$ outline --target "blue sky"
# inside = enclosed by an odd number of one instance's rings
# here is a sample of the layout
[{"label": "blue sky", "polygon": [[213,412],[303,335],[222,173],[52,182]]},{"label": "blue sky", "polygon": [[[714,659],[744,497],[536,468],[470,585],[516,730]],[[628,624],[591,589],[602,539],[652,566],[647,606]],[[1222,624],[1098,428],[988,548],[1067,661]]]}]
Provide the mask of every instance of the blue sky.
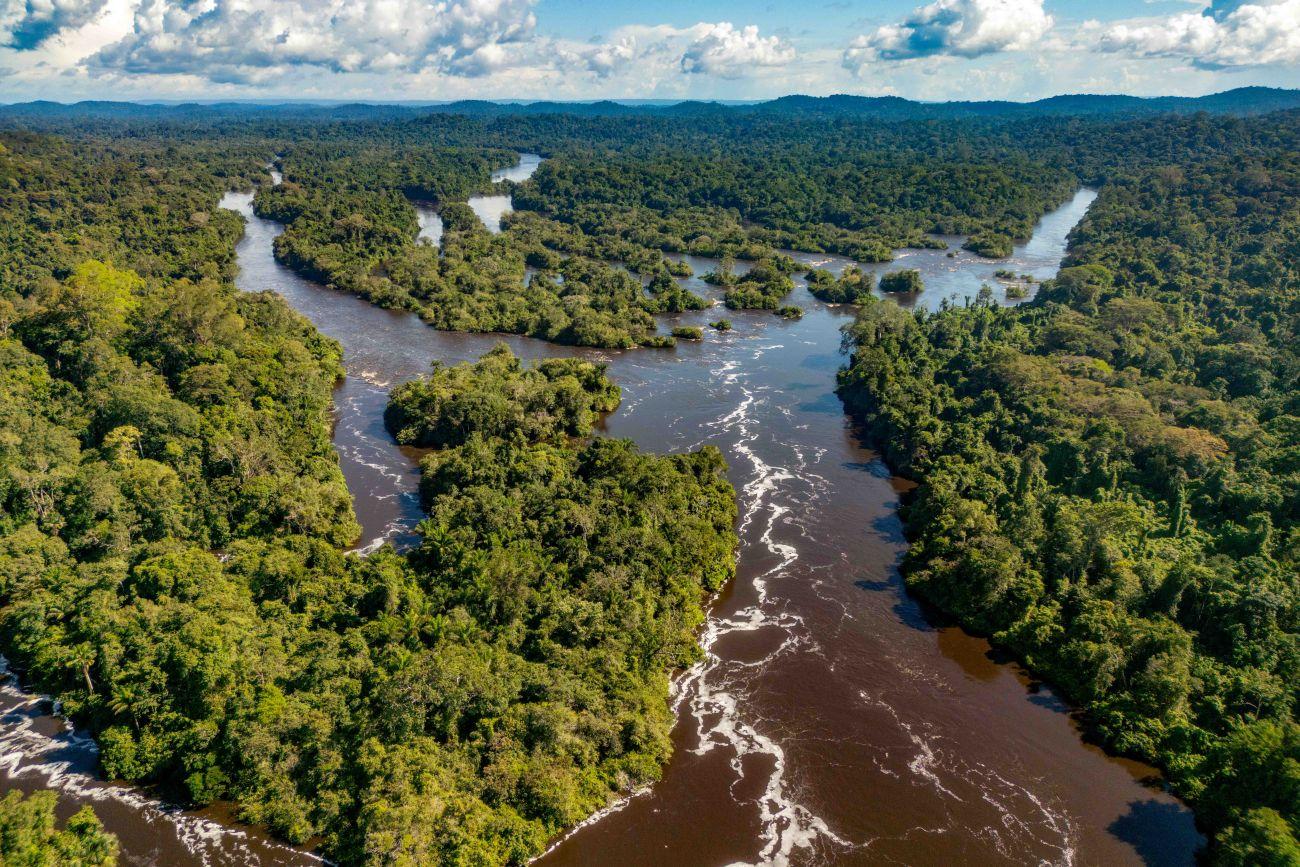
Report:
[{"label": "blue sky", "polygon": [[112,98],[318,98],[420,100],[475,98],[575,99],[640,98],[761,99],[793,92],[892,94],[921,99],[1033,99],[1067,91],[1194,95],[1246,85],[1300,87],[1300,0],[908,0],[772,2],[765,0],[668,0],[656,3],[583,0],[0,0],[0,100]]},{"label": "blue sky", "polygon": [[[595,37],[617,26],[646,22],[649,18],[678,26],[686,26],[702,20],[715,21],[725,20],[756,24],[765,31],[783,30],[790,34],[805,34],[833,41],[864,21],[882,24],[903,19],[911,10],[926,4],[899,0],[876,0],[872,2],[848,2],[844,0],[811,0],[807,3],[775,3],[768,0],[747,0],[743,2],[720,2],[716,0],[666,0],[653,5],[654,16],[646,15],[651,4],[629,0],[541,0],[536,7],[538,16],[555,32],[580,39]],[[1115,0],[1076,0],[1069,3],[1046,3],[1048,10],[1062,16],[1067,10],[1072,18],[1112,20],[1145,15],[1186,11],[1194,5],[1182,0],[1160,0],[1156,2],[1119,2]]]}]

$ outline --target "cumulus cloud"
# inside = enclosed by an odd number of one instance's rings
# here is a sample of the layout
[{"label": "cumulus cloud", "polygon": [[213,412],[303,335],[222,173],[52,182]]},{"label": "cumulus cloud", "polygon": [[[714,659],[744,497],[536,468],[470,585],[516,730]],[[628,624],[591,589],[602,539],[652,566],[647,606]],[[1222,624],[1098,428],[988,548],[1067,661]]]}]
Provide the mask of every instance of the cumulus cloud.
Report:
[{"label": "cumulus cloud", "polygon": [[535,25],[531,0],[144,0],[135,13],[132,33],[88,59],[92,69],[135,74],[191,74],[219,82],[251,83],[294,67],[312,67],[333,72],[417,71],[432,68],[469,76],[485,74],[508,63],[508,45],[530,39]]},{"label": "cumulus cloud", "polygon": [[[322,72],[397,77],[427,81],[429,75],[480,78],[513,76],[521,81],[581,77],[602,80],[635,75],[642,83],[661,83],[667,75],[701,74],[734,80],[754,69],[786,63],[794,58],[794,49],[778,37],[763,37],[756,27],[704,22],[683,28],[660,25],[630,25],[614,31],[605,41],[583,43],[537,35],[532,0],[137,0],[129,33],[86,57],[84,67],[96,75],[194,77],[222,85],[272,85]],[[31,0],[46,3],[71,3],[75,0]]]},{"label": "cumulus cloud", "polygon": [[108,0],[0,0],[0,45],[6,45],[20,51],[35,49],[63,30],[80,27],[94,20],[106,8]]},{"label": "cumulus cloud", "polygon": [[740,78],[760,68],[783,65],[795,58],[794,49],[777,37],[762,37],[755,26],[739,28],[728,22],[701,23],[681,28],[668,25],[627,25],[616,30],[604,41],[586,43],[538,38],[519,59],[519,64],[535,68],[544,65],[562,73],[587,73],[598,79],[630,78],[629,85],[652,88],[673,77],[708,75],[729,79]]},{"label": "cumulus cloud", "polygon": [[750,25],[739,29],[729,22],[697,25],[698,36],[688,45],[681,58],[681,69],[687,73],[716,75],[725,78],[738,78],[758,67],[780,66],[792,61],[795,55],[794,48],[776,36],[762,37],[756,26]]},{"label": "cumulus cloud", "polygon": [[896,61],[945,55],[971,58],[993,53],[1031,47],[1051,29],[1054,19],[1043,10],[1043,0],[937,0],[914,10],[903,22],[880,27],[871,33],[857,36],[843,54],[842,66],[859,73],[865,65],[879,60]]},{"label": "cumulus cloud", "polygon": [[1181,13],[1164,19],[1116,23],[1102,32],[1097,45],[1102,51],[1127,53],[1143,57],[1167,57],[1187,60],[1198,66],[1211,69],[1290,64],[1300,63],[1300,0],[1216,0],[1201,12]]},{"label": "cumulus cloud", "polygon": [[616,41],[604,44],[599,44],[577,52],[586,68],[600,77],[607,77],[630,66],[641,54],[637,41],[633,36],[623,36]]}]

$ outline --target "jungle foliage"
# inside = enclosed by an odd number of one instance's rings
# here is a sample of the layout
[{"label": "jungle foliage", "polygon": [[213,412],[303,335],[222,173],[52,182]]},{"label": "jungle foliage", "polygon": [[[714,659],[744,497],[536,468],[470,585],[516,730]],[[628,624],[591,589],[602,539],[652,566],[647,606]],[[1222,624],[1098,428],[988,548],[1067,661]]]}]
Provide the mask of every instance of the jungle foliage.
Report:
[{"label": "jungle foliage", "polygon": [[[755,269],[725,285],[725,304],[733,308],[778,310],[791,287],[789,259],[776,255],[777,248],[839,252],[866,261],[887,261],[897,247],[943,245],[929,233],[981,232],[1007,238],[1026,238],[1040,214],[1066,198],[1078,183],[1072,171],[953,128],[957,143],[937,144],[933,131],[919,125],[899,130],[869,124],[849,143],[836,133],[828,144],[763,118],[710,124],[691,137],[682,121],[541,116],[519,121],[506,136],[501,123],[435,114],[413,121],[315,133],[311,141],[282,148],[278,159],[286,183],[258,191],[256,212],[288,226],[276,244],[277,258],[307,276],[386,306],[415,311],[436,328],[521,333],[560,343],[615,348],[672,345],[672,339],[658,333],[652,314],[702,309],[709,303],[680,284],[685,272],[665,252],[753,260]],[[512,195],[516,212],[507,216],[501,233],[488,232],[463,203],[469,193],[489,191],[488,171],[509,161],[505,153],[483,146],[495,140],[543,150],[549,157],[527,183],[498,183],[494,192]],[[440,251],[420,242],[412,200],[437,206],[446,227]],[[409,167],[393,156],[398,152],[413,154]],[[433,137],[447,142],[439,149],[426,144]]]},{"label": "jungle foliage", "polygon": [[[514,162],[511,154],[473,149],[445,149],[429,152],[399,180],[394,178],[392,151],[363,140],[321,153],[320,147],[290,148],[279,158],[285,182],[261,188],[254,203],[258,214],[287,224],[275,247],[278,259],[308,277],[358,295],[378,305],[415,312],[432,325],[445,330],[521,333],[564,344],[620,348],[652,343],[657,329],[651,313],[697,309],[705,304],[668,277],[662,256],[636,249],[596,247],[580,233],[546,220],[511,219],[504,233],[491,233],[463,201],[471,192],[490,190],[489,169]],[[440,248],[418,241],[418,225],[411,199],[438,205],[444,229]],[[647,289],[639,277],[603,261],[620,255],[664,278]]]},{"label": "jungle foliage", "polygon": [[[240,219],[216,206],[222,190],[258,179],[262,165],[238,149],[206,156],[162,142],[124,144],[129,152],[18,134],[0,139],[0,225],[7,238],[0,273],[0,648],[31,687],[48,694],[97,740],[106,776],[155,786],[163,796],[188,804],[234,799],[240,817],[347,864],[523,863],[553,834],[658,773],[669,752],[668,673],[693,660],[703,601],[733,570],[735,499],[716,449],[667,458],[641,454],[626,442],[585,439],[596,414],[615,408],[619,393],[598,368],[583,362],[550,361],[526,370],[507,354],[493,353],[474,372],[436,371],[403,416],[414,439],[444,447],[425,463],[430,516],[417,552],[347,555],[359,531],[331,441],[330,392],[341,373],[340,350],[274,294],[240,294],[229,281]],[[46,833],[40,799],[31,807],[6,804],[36,861],[60,864],[74,842]],[[86,836],[92,822],[82,815],[63,834]]]},{"label": "jungle foliage", "polygon": [[7,867],[113,867],[118,861],[118,845],[115,837],[105,832],[90,807],[83,807],[59,829],[55,813],[57,798],[53,792],[42,791],[26,796],[21,791],[10,791],[0,801],[0,865]]},{"label": "jungle foliage", "polygon": [[908,313],[890,302],[867,299],[845,339],[853,355],[839,382],[845,403],[898,471],[921,481],[905,512],[912,544],[904,568],[909,586],[1014,652],[1084,707],[1090,730],[1112,749],[1159,764],[1213,834],[1212,855],[1219,864],[1300,864],[1300,724],[1300,354],[1300,165],[1295,118],[1278,122],[1279,147],[1218,162],[1143,170],[1109,183],[1073,235],[1068,265],[1026,306],[999,309],[987,295],[971,305]]},{"label": "jungle foliage", "polygon": [[385,415],[386,426],[400,444],[442,448],[461,444],[473,433],[494,437],[553,442],[562,437],[588,437],[599,415],[616,410],[621,398],[620,390],[604,374],[603,367],[578,358],[547,359],[525,370],[505,345],[500,345],[473,366],[444,366],[435,361],[431,375],[399,386],[392,391]]},{"label": "jungle foliage", "polygon": [[[104,771],[193,803],[235,798],[242,816],[292,841],[315,840],[339,863],[518,863],[615,793],[656,776],[668,750],[667,671],[692,660],[702,600],[732,569],[734,500],[715,450],[662,458],[586,434],[619,397],[598,367],[547,363],[527,368],[504,351],[395,390],[388,423],[403,441],[425,445],[422,544],[410,554],[345,555],[358,530],[330,440],[329,391],[342,372],[339,348],[272,294],[239,295],[230,284],[240,219],[216,206],[222,191],[257,186],[256,210],[286,224],[275,253],[296,271],[447,329],[527,334],[559,343],[621,348],[673,345],[653,317],[708,305],[680,283],[679,253],[720,257],[712,276],[728,306],[800,314],[785,303],[794,267],[781,248],[884,261],[899,245],[940,245],[934,234],[966,234],[972,250],[997,255],[1082,182],[1102,187],[1099,200],[1072,239],[1069,265],[1028,305],[1004,311],[990,301],[912,314],[874,298],[866,273],[808,277],[818,298],[861,305],[840,392],[895,467],[923,483],[909,505],[908,584],[1017,653],[1085,708],[1092,732],[1112,748],[1159,763],[1213,834],[1212,855],[1224,864],[1297,864],[1300,746],[1296,717],[1300,416],[1297,347],[1300,173],[1296,116],[868,118],[827,113],[805,123],[775,112],[627,116],[411,114],[394,108],[385,117],[321,114],[34,116],[24,121],[65,135],[0,134],[0,651],[99,740]],[[482,191],[513,194],[517,211],[490,233],[464,201]],[[489,180],[519,149],[547,155],[540,171],[522,185]],[[436,205],[446,228],[441,250],[419,240],[414,201]],[[273,154],[285,183],[265,184]]]}]

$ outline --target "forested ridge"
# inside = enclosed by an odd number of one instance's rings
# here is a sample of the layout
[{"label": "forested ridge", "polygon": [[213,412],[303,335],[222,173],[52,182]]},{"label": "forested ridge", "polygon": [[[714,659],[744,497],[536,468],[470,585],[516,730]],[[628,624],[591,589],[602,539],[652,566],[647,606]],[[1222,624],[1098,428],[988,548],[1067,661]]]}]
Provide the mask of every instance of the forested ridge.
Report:
[{"label": "forested ridge", "polygon": [[1071,116],[1103,116],[1114,118],[1206,112],[1225,112],[1241,115],[1259,114],[1300,107],[1300,93],[1293,89],[1246,86],[1198,97],[1142,97],[1114,94],[1067,94],[1026,102],[1002,100],[940,102],[920,102],[896,96],[876,97],[845,94],[817,97],[796,94],[763,101],[734,104],[688,100],[672,103],[619,102],[608,100],[589,102],[542,101],[526,103],[473,100],[427,104],[307,103],[260,104],[247,102],[158,104],[97,100],[68,104],[48,99],[0,106],[0,117],[50,123],[167,119],[175,121],[245,120],[251,117],[294,117],[319,123],[347,119],[404,119],[428,114],[518,118],[560,115],[592,117],[652,116],[659,118],[684,117],[694,119],[761,114],[799,120],[814,117],[851,117],[893,121],[924,119],[977,119],[997,116],[1027,118]]},{"label": "forested ridge", "polygon": [[[266,152],[147,140],[108,145],[20,134],[0,136],[0,355],[0,648],[27,684],[57,700],[63,712],[96,737],[106,777],[148,784],[184,805],[234,799],[240,818],[348,864],[523,863],[557,833],[633,787],[655,779],[669,754],[668,673],[694,660],[704,601],[733,572],[735,503],[716,449],[664,458],[640,453],[627,442],[587,439],[594,416],[617,406],[618,389],[592,364],[546,361],[535,372],[499,352],[452,378],[441,399],[410,403],[403,418],[412,429],[442,430],[451,411],[463,441],[441,441],[425,463],[423,543],[407,556],[385,548],[365,558],[343,553],[359,532],[330,438],[330,392],[342,372],[339,349],[273,293],[241,294],[230,284],[240,220],[216,205],[223,190],[260,180]],[[38,864],[87,846],[86,863],[112,863],[114,846],[85,815],[57,833],[44,801],[5,801],[0,830]]]},{"label": "forested ridge", "polygon": [[868,296],[845,338],[852,358],[840,377],[840,395],[894,468],[921,483],[904,510],[911,545],[903,568],[909,587],[1014,652],[1083,707],[1089,730],[1112,749],[1157,763],[1210,832],[1216,864],[1300,864],[1300,726],[1296,721],[1300,660],[1300,277],[1300,166],[1296,116],[1278,116],[1205,158],[1115,175],[1072,236],[1068,265],[1026,306],[999,309],[990,299],[914,314]]}]

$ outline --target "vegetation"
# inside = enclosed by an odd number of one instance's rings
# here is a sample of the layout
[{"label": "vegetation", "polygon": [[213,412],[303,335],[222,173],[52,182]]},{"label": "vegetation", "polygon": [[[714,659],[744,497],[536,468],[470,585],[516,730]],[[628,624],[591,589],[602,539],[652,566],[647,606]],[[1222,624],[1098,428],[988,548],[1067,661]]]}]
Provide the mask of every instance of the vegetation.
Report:
[{"label": "vegetation", "polygon": [[698,341],[703,339],[703,332],[699,327],[689,326],[679,326],[673,328],[672,334],[675,338]]},{"label": "vegetation", "polygon": [[9,791],[0,802],[0,864],[16,867],[114,867],[118,861],[118,846],[115,836],[106,833],[90,806],[83,807],[67,821],[63,829],[57,828],[55,812],[57,797],[53,792],[43,791],[27,796],[18,791]]},{"label": "vegetation", "polygon": [[962,247],[987,258],[1005,258],[1011,256],[1013,251],[1013,239],[1010,235],[994,231],[987,231],[978,233],[969,237]]},{"label": "vegetation", "polygon": [[924,284],[920,272],[915,269],[904,269],[886,273],[880,277],[879,286],[881,292],[899,294],[914,294],[919,293],[923,290]]},{"label": "vegetation", "polygon": [[[712,276],[731,308],[777,310],[790,290],[793,263],[776,253],[781,248],[840,253],[862,261],[888,261],[899,246],[944,246],[931,232],[954,232],[1010,238],[1027,237],[1038,217],[1077,187],[1077,178],[1062,161],[1025,153],[1017,140],[984,135],[976,126],[953,124],[940,135],[928,125],[859,124],[816,131],[772,117],[655,120],[543,115],[489,120],[437,113],[398,122],[331,126],[305,124],[306,140],[278,146],[286,183],[258,191],[257,212],[288,225],[276,248],[279,259],[307,276],[386,306],[414,311],[438,329],[521,333],[560,343],[613,348],[673,345],[657,331],[652,314],[704,309],[709,303],[681,284],[691,269],[663,253],[689,253],[757,263],[737,277],[728,266]],[[498,145],[507,141],[549,154],[532,180],[497,187],[512,195],[515,209],[499,234],[488,233],[462,202],[468,195],[489,190],[488,172],[511,159]],[[438,205],[446,227],[441,251],[421,242],[410,199]]]},{"label": "vegetation", "polygon": [[[408,555],[344,556],[358,529],[330,440],[330,390],[342,372],[339,348],[272,294],[239,295],[230,284],[240,219],[215,206],[223,190],[256,188],[257,212],[286,224],[275,254],[305,275],[446,329],[526,334],[559,343],[618,348],[675,346],[654,315],[704,309],[677,254],[712,255],[726,306],[794,316],[791,248],[883,262],[901,245],[943,247],[934,234],[965,234],[976,253],[999,256],[1083,182],[1102,194],[1072,241],[1072,262],[1027,305],[1003,310],[990,301],[914,314],[874,298],[868,273],[808,274],[816,298],[861,306],[840,391],[896,468],[922,481],[907,507],[909,585],[1014,651],[1086,709],[1092,733],[1113,749],[1159,763],[1214,836],[1212,856],[1225,865],[1298,861],[1297,603],[1300,419],[1297,347],[1300,173],[1296,116],[1085,116],[1055,111],[958,119],[929,107],[883,121],[836,101],[694,114],[415,113],[405,108],[270,115],[195,109],[13,115],[64,135],[0,134],[0,651],[99,740],[103,770],[189,803],[236,799],[241,816],[293,841],[315,840],[338,863],[523,863],[559,830],[657,773],[668,752],[667,672],[693,660],[703,600],[732,570],[734,499],[716,450],[660,458],[589,434],[619,398],[601,367],[571,360],[525,366],[504,350],[396,389],[385,420],[401,442],[425,447],[421,545]],[[55,833],[34,801],[6,804],[44,859],[89,822]],[[464,202],[483,191],[511,192],[517,209],[493,235]],[[548,154],[532,181],[492,186],[490,176],[520,149]],[[446,227],[441,249],[419,241],[412,199],[436,205]],[[902,270],[880,280],[881,292],[919,291],[919,274]],[[285,183],[265,185],[269,155],[275,154]]]},{"label": "vegetation", "polygon": [[[628,442],[584,439],[596,415],[617,405],[618,392],[599,368],[581,361],[547,361],[528,369],[500,350],[470,370],[437,368],[426,382],[396,390],[404,402],[388,414],[412,441],[441,447],[425,463],[423,544],[406,557],[384,548],[365,558],[343,554],[358,531],[330,438],[330,392],[341,372],[338,347],[272,294],[239,294],[228,281],[239,218],[215,207],[223,185],[255,178],[261,168],[238,154],[196,158],[193,149],[135,143],[130,156],[46,138],[6,135],[0,158],[0,231],[5,232],[0,291],[0,647],[26,679],[96,737],[106,776],[148,784],[184,804],[234,799],[240,816],[294,842],[316,841],[338,863],[523,863],[553,834],[658,773],[669,752],[668,673],[694,660],[703,602],[733,571],[735,503],[714,449],[670,457],[639,454]],[[112,853],[83,815],[58,836],[21,836],[24,863],[74,863],[68,834],[89,839],[108,862]],[[19,830],[46,828],[40,799],[22,811],[5,802]]]},{"label": "vegetation", "polygon": [[472,433],[501,438],[517,437],[527,441],[552,441],[560,437],[588,437],[599,414],[615,411],[621,399],[620,389],[605,377],[603,367],[577,358],[549,359],[525,370],[502,343],[473,367],[463,366],[446,367],[435,361],[431,376],[400,385],[391,392],[385,415],[386,426],[400,444],[441,448],[462,444]]},{"label": "vegetation", "polygon": [[[641,138],[641,146],[587,154],[576,151],[547,161],[517,198],[518,205],[564,221],[615,225],[623,236],[655,238],[651,245],[701,255],[759,259],[767,247],[840,253],[860,261],[888,261],[899,246],[933,246],[928,232],[974,233],[988,226],[1006,227],[1017,237],[1028,237],[1036,218],[1071,192],[1068,173],[1009,154],[1000,162],[951,154],[936,155],[930,129],[868,125],[817,129],[812,141],[785,118],[779,124],[771,117],[709,126],[692,125],[696,142],[687,148],[674,124],[664,123]],[[955,138],[967,144],[969,130],[954,130]],[[715,142],[725,147],[726,156],[714,150]]]},{"label": "vegetation", "polygon": [[867,301],[845,337],[854,354],[841,376],[841,396],[896,468],[922,482],[905,510],[912,544],[904,567],[909,586],[1014,652],[1085,708],[1091,731],[1112,749],[1158,763],[1214,835],[1211,855],[1218,864],[1294,864],[1300,861],[1300,727],[1296,720],[1300,665],[1300,286],[1295,269],[1300,242],[1300,175],[1294,117],[1278,124],[1276,149],[1244,147],[1238,157],[1186,167],[1149,169],[1109,183],[1073,237],[1069,265],[1026,306],[999,309],[986,292],[977,304],[909,314],[889,302]]},{"label": "vegetation", "polygon": [[[446,618],[439,639],[393,673],[374,710],[394,716],[375,806],[382,811],[366,832],[414,864],[459,858],[512,863],[537,852],[549,836],[583,818],[617,793],[656,778],[670,751],[667,673],[697,659],[694,629],[703,622],[703,597],[721,586],[733,570],[735,504],[716,448],[667,458],[640,454],[626,441],[572,439],[594,408],[613,408],[618,391],[594,365],[567,359],[526,369],[502,346],[474,365],[438,369],[416,388],[422,396],[456,390],[448,399],[413,401],[410,386],[392,396],[424,431],[460,431],[460,436],[435,438],[440,448],[423,459],[421,492],[430,517],[419,528],[424,543],[411,555],[411,568],[429,606]],[[458,781],[455,789],[475,795],[463,808],[445,812],[418,781],[432,762],[483,769],[477,781]],[[465,819],[484,823],[473,848],[461,849]],[[392,814],[389,803],[410,804],[413,810]],[[431,741],[421,753],[405,745]],[[502,416],[527,422],[500,425]]]},{"label": "vegetation", "polygon": [[807,275],[808,292],[823,302],[835,304],[862,304],[870,297],[874,287],[874,274],[862,271],[858,266],[848,266],[837,279],[828,271],[817,269],[810,270]]},{"label": "vegetation", "polygon": [[705,280],[725,288],[724,303],[729,309],[750,309],[777,310],[786,296],[793,290],[794,284],[790,275],[793,270],[793,262],[786,257],[764,259],[739,276],[726,269],[706,275]]},{"label": "vegetation", "polygon": [[[322,155],[319,148],[291,149],[281,157],[285,182],[260,189],[255,204],[258,214],[288,224],[276,243],[276,258],[308,277],[361,296],[381,306],[411,310],[436,327],[450,330],[518,332],[565,344],[623,348],[649,343],[657,330],[650,313],[695,309],[706,305],[664,273],[668,286],[655,282],[649,298],[637,278],[598,259],[560,255],[565,248],[591,252],[590,247],[546,221],[512,221],[504,234],[490,234],[467,205],[452,199],[487,187],[490,167],[513,161],[513,155],[462,149],[418,150],[425,158],[395,179],[391,168],[394,158],[385,146],[362,140]],[[418,226],[410,197],[441,202],[442,250],[417,242]],[[541,269],[525,285],[525,266]],[[654,267],[664,267],[656,255]]]}]

